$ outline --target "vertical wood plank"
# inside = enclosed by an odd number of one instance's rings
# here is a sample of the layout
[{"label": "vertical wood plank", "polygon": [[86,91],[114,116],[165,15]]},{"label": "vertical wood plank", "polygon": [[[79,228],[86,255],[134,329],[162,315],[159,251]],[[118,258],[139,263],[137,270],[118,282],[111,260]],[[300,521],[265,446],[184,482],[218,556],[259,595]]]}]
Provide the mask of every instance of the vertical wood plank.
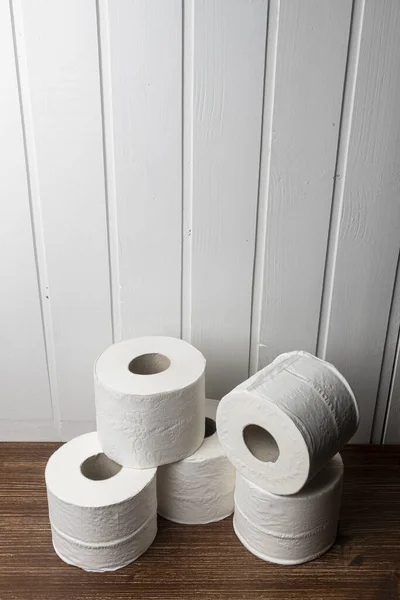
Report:
[{"label": "vertical wood plank", "polygon": [[182,176],[182,6],[181,0],[152,0],[100,1],[102,45],[103,87],[105,91],[105,110],[109,191],[115,298],[116,338],[124,338],[141,335],[160,334],[181,337],[181,232]]},{"label": "vertical wood plank", "polygon": [[337,174],[342,180],[341,195],[341,210],[334,235],[336,242],[332,247],[329,308],[324,323],[323,354],[341,370],[353,387],[361,408],[360,428],[353,441],[368,442],[370,437],[393,291],[399,247],[400,207],[399,199],[400,163],[398,148],[400,133],[400,114],[398,108],[400,104],[400,46],[398,42],[400,27],[400,5],[394,0],[390,0],[383,5],[367,1],[365,5],[354,98],[348,109],[352,112],[350,134],[346,142],[344,171]]},{"label": "vertical wood plank", "polygon": [[393,367],[391,381],[388,398],[388,409],[386,417],[385,427],[383,439],[383,443],[388,444],[400,444],[400,338],[398,335],[397,342],[396,351],[393,363]]},{"label": "vertical wood plank", "polygon": [[191,203],[192,223],[186,225],[185,234],[191,241],[190,283],[191,287],[190,306],[185,306],[183,311],[189,315],[186,336],[205,353],[207,361],[207,390],[209,395],[218,398],[248,376],[249,337],[251,314],[251,299],[256,220],[266,32],[267,0],[250,1],[244,0],[197,0],[193,4],[193,88],[192,103],[185,116],[185,126],[192,129],[192,147],[186,149],[192,157],[190,196],[184,200]]},{"label": "vertical wood plank", "polygon": [[52,390],[59,403],[62,424],[77,420],[91,421],[94,417],[92,366],[97,355],[112,342],[106,217],[105,202],[98,48],[95,1],[65,0],[45,0],[33,3],[28,0],[16,0],[15,5],[15,18],[24,92],[23,99],[29,160],[32,167],[32,190],[33,210],[42,232],[42,245],[39,249],[40,272],[43,297],[48,317],[48,344],[52,368]]},{"label": "vertical wood plank", "polygon": [[23,429],[25,439],[32,439],[32,432],[42,422],[47,436],[52,433],[57,435],[52,420],[52,411],[39,295],[30,209],[29,187],[24,148],[24,140],[20,108],[18,82],[14,51],[11,14],[8,2],[0,2],[0,163],[0,237],[1,241],[0,268],[1,291],[0,298],[0,327],[1,331],[0,364],[1,409],[0,422],[0,439],[20,438]]},{"label": "vertical wood plank", "polygon": [[[395,376],[399,350],[398,346],[399,340],[400,316],[400,252],[399,257],[394,285],[384,349],[379,381],[371,438],[371,442],[375,444],[381,444],[385,437],[385,428],[390,430],[390,439],[395,428],[393,426],[396,421],[392,411],[396,411],[397,406],[400,402],[393,391],[393,383]],[[400,443],[400,426],[397,426],[397,439]],[[397,425],[400,425],[399,420]]]},{"label": "vertical wood plank", "polygon": [[261,187],[255,277],[251,370],[255,371],[267,364],[282,352],[301,348],[314,353],[316,348],[334,176],[352,5],[352,1],[310,0],[303,2],[290,2],[271,0],[268,38],[274,40],[275,61],[268,65],[266,76],[266,92],[261,173]]}]

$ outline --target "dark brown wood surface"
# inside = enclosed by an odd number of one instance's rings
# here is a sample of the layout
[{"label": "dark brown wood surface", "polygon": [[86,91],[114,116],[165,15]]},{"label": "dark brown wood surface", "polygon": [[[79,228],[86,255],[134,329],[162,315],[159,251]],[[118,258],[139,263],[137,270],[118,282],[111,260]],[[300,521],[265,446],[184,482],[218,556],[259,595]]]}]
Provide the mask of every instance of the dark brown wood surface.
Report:
[{"label": "dark brown wood surface", "polygon": [[345,463],[345,485],[338,540],[330,552],[314,562],[295,567],[278,566],[261,561],[248,552],[235,537],[230,518],[219,523],[205,526],[182,526],[159,519],[159,532],[155,542],[146,554],[133,564],[117,572],[101,574],[87,573],[63,563],[52,550],[43,472],[46,460],[58,445],[46,443],[2,443],[0,447],[0,600],[126,600],[136,598],[146,600],[173,599],[252,600],[298,600],[304,598],[311,600],[399,600],[400,526],[400,447],[352,446],[343,452]]}]

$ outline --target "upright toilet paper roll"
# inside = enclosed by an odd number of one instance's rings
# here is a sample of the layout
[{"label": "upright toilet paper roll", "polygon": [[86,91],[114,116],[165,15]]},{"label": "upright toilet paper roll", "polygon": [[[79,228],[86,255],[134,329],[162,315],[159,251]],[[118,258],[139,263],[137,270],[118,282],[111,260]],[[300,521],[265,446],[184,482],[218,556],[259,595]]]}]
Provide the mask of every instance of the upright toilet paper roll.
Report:
[{"label": "upright toilet paper roll", "polygon": [[109,459],[103,454],[96,433],[88,433],[80,436],[61,446],[49,459],[45,472],[53,546],[60,558],[68,563],[89,571],[99,571],[116,570],[135,560],[148,549],[155,537],[157,529],[156,469],[136,470],[122,467]]},{"label": "upright toilet paper roll", "polygon": [[235,497],[235,510],[233,522],[235,533],[246,548],[261,559],[276,563],[290,565],[303,563],[314,559],[326,552],[333,544],[336,538],[342,488],[343,472],[343,465],[341,457],[338,453],[297,495],[283,497],[267,492],[237,473]]},{"label": "upright toilet paper roll", "polygon": [[143,337],[120,342],[108,348],[95,362],[94,373],[98,436],[104,453],[110,458],[124,466],[138,468],[149,468],[181,460],[196,451],[204,439],[204,408],[205,400],[204,381],[205,359],[197,349],[182,340],[168,337]]},{"label": "upright toilet paper roll", "polygon": [[302,351],[298,351],[281,355],[272,363],[241,384],[221,400],[217,413],[217,427],[219,439],[230,461],[243,476],[257,485],[275,494],[288,495],[296,493],[347,443],[357,429],[359,417],[357,404],[352,390],[342,375],[330,364]]},{"label": "upright toilet paper roll", "polygon": [[199,449],[189,457],[177,462],[158,468],[157,481],[158,513],[169,520],[185,524],[203,524],[217,521],[226,517],[232,513],[234,504],[233,496],[235,481],[235,470],[227,458],[218,440],[215,421],[218,402],[214,400],[206,399],[205,439]]}]

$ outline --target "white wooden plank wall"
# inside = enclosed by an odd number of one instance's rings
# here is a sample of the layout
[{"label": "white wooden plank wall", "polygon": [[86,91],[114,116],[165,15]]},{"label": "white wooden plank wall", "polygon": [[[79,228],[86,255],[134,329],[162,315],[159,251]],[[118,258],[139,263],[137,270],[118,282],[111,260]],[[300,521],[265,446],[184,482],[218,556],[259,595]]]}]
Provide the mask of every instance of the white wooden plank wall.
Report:
[{"label": "white wooden plank wall", "polygon": [[33,220],[37,237],[40,287],[45,311],[44,317],[53,400],[58,406],[59,426],[74,433],[77,421],[94,421],[92,367],[95,357],[112,341],[106,210],[105,201],[98,47],[95,3],[76,0],[45,0],[39,3],[21,0],[14,3],[15,32],[21,81],[21,91],[32,193]]},{"label": "white wooden plank wall", "polygon": [[181,326],[181,250],[182,186],[182,4],[180,0],[101,0],[100,5],[100,24],[107,164],[108,195],[111,220],[110,239],[112,250],[111,271],[114,285],[113,308],[116,340],[124,338],[149,334],[180,336]]},{"label": "white wooden plank wall", "polygon": [[300,348],[315,353],[317,338],[335,166],[351,14],[351,0],[335,3],[330,0],[312,0],[302,3],[271,0],[270,6],[272,13],[269,24],[269,52],[274,54],[274,61],[267,66],[265,110],[268,117],[264,121],[263,148],[261,166],[262,186],[260,196],[258,243],[255,284],[252,370],[257,370],[272,361],[281,352]]},{"label": "white wooden plank wall", "polygon": [[55,436],[51,399],[47,369],[41,310],[41,301],[38,288],[35,246],[31,222],[30,183],[27,178],[24,133],[22,128],[19,79],[14,58],[15,46],[11,24],[12,17],[8,3],[0,2],[0,59],[2,64],[0,82],[0,235],[1,242],[0,263],[1,292],[0,297],[1,331],[0,360],[1,386],[1,403],[0,430],[2,439],[18,439],[33,435],[44,439]]},{"label": "white wooden plank wall", "polygon": [[184,123],[190,131],[184,151],[190,155],[186,176],[189,180],[185,189],[184,210],[190,203],[191,220],[185,223],[184,235],[190,238],[190,260],[187,265],[188,272],[184,284],[191,288],[183,305],[184,337],[202,350],[208,361],[206,387],[209,396],[218,398],[248,376],[252,286],[256,223],[266,35],[267,7],[265,0],[250,2],[246,0],[197,0],[184,5],[189,14],[186,24],[191,33],[192,43],[186,50],[186,75],[190,65],[194,75],[188,77],[186,93],[191,99],[187,102]]},{"label": "white wooden plank wall", "polygon": [[395,0],[382,4],[369,0],[53,0],[0,0],[0,262],[1,400],[0,439],[66,439],[94,427],[92,365],[97,355],[113,341],[147,333],[180,336],[201,348],[207,359],[207,393],[217,398],[283,351],[302,347],[335,363],[353,385],[361,407],[361,428],[354,441],[400,443],[400,279],[398,272],[400,217],[400,4]]},{"label": "white wooden plank wall", "polygon": [[325,299],[328,305],[321,324],[324,330],[320,354],[335,364],[351,382],[362,407],[360,426],[355,441],[366,441],[370,436],[375,408],[399,250],[400,232],[400,203],[399,198],[400,176],[400,115],[398,109],[400,102],[400,8],[398,2],[391,0],[382,5],[369,1],[356,3],[353,24],[354,45],[359,47],[350,54],[348,71],[349,99],[345,98],[346,121],[339,147],[337,176],[341,178],[333,199],[338,211],[337,218],[332,220],[331,235],[332,244],[329,250],[327,276],[325,290],[330,296]]},{"label": "white wooden plank wall", "polygon": [[373,442],[378,443],[382,441],[385,443],[399,443],[400,435],[400,345],[400,338],[399,333],[400,329],[400,278],[399,273],[400,263],[398,260],[396,277],[385,347],[378,392],[374,421]]}]

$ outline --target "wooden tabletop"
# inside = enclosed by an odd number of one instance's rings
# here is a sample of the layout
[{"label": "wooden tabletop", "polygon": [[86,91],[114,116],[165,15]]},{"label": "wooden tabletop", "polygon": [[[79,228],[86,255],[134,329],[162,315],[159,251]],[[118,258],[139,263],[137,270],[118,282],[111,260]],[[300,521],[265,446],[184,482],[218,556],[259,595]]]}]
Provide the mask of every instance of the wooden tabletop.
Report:
[{"label": "wooden tabletop", "polygon": [[317,561],[296,567],[278,566],[264,562],[249,553],[234,536],[231,517],[219,523],[203,526],[181,526],[159,518],[159,532],[152,547],[135,563],[114,573],[88,573],[65,564],[56,556],[52,548],[43,473],[46,460],[59,445],[46,443],[2,443],[0,447],[0,600],[125,600],[137,598],[144,600],[178,599],[247,600],[358,600],[399,600],[400,526],[400,447],[350,446],[343,453],[345,464],[345,485],[338,540],[331,551]]}]

